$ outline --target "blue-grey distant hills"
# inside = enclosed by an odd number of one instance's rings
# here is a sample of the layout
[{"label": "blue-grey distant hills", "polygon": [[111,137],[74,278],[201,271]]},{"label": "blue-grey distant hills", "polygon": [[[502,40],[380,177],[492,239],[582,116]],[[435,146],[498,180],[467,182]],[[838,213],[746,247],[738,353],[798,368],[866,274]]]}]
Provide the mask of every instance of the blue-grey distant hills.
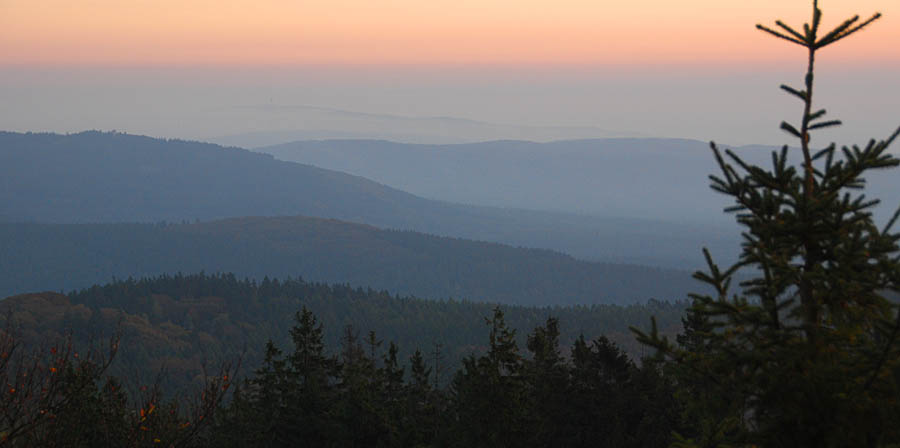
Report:
[{"label": "blue-grey distant hills", "polygon": [[[504,208],[477,207],[425,199],[358,176],[277,159],[269,155],[203,143],[157,139],[117,133],[87,132],[69,135],[2,132],[0,136],[0,215],[8,221],[27,221],[61,223],[178,222],[248,216],[288,216],[299,215],[330,218],[388,228],[561,251],[580,258],[610,262],[624,262],[691,269],[700,263],[700,247],[707,244],[720,253],[734,254],[735,234],[717,227],[694,224],[675,224],[654,220],[629,219]],[[595,200],[601,203],[607,195],[630,195],[637,187],[636,180],[612,192],[596,191]],[[394,162],[410,172],[421,168],[415,159]],[[482,182],[461,172],[456,181],[459,185]],[[668,194],[674,202],[681,193],[674,184]],[[596,176],[615,176],[619,174],[597,169]],[[480,165],[489,171],[494,163],[486,161]],[[509,159],[510,164],[523,163],[523,159]]]},{"label": "blue-grey distant hills", "polygon": [[382,230],[371,226],[318,218],[298,217],[254,217],[179,224],[68,224],[0,223],[0,297],[32,291],[68,291],[119,278],[153,276],[166,273],[225,272],[258,280],[301,276],[310,281],[359,285],[396,294],[525,305],[620,304],[645,302],[649,299],[680,300],[701,286],[685,271],[582,261],[557,252],[427,235],[415,232]]},{"label": "blue-grey distant hills", "polygon": [[[601,216],[623,216],[688,223],[724,224],[736,235],[737,229],[731,225],[733,218],[721,212],[729,204],[725,197],[710,190],[708,176],[719,172],[707,142],[679,139],[615,138],[610,139],[572,140],[538,143],[523,141],[496,141],[466,144],[407,144],[376,140],[327,140],[301,141],[256,149],[280,159],[305,163],[362,176],[423,197],[461,203],[583,213]],[[889,173],[871,178],[871,193],[886,200],[885,215],[893,211],[900,202],[900,179]],[[734,149],[745,159],[764,166],[769,166],[772,147],[746,146]]]},{"label": "blue-grey distant hills", "polygon": [[[511,138],[532,141],[548,141],[561,139],[636,136],[642,135],[632,132],[614,131],[591,126],[541,126],[494,123],[449,116],[408,116],[379,113],[370,113],[309,105],[295,104],[258,104],[238,107],[228,110],[229,120],[238,122],[251,123],[258,129],[251,132],[236,130],[229,135],[206,138],[202,140],[227,146],[254,148],[302,140],[343,138],[348,139],[368,138],[413,143],[455,143],[478,142]],[[247,128],[245,123],[237,128]]]}]

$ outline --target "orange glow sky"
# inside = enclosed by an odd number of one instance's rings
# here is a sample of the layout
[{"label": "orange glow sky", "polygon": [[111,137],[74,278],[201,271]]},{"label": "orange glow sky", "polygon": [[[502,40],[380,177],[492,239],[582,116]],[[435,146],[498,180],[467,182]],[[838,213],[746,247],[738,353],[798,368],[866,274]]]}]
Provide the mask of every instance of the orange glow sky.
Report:
[{"label": "orange glow sky", "polygon": [[[719,64],[730,66],[772,64],[795,58],[797,49],[763,36],[752,27],[759,22],[770,24],[778,17],[798,26],[808,18],[810,6],[805,0],[634,0],[626,2],[603,0],[67,0],[0,0],[0,64],[22,66],[129,66],[363,64],[381,65],[500,64],[676,65]],[[832,49],[828,58],[873,64],[900,64],[900,3],[895,0],[822,0],[827,28],[854,12],[866,16],[878,10],[886,15],[873,29]]]}]

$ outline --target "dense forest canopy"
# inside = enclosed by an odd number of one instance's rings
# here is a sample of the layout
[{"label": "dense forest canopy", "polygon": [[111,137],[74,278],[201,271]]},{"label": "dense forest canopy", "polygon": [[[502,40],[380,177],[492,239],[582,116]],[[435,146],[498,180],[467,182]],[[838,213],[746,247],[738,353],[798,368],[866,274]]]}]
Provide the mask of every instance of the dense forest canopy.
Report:
[{"label": "dense forest canopy", "polygon": [[[641,307],[594,307],[587,309],[541,309],[505,308],[520,322],[536,323],[527,333],[508,325],[504,311],[496,306],[400,299],[358,289],[268,280],[259,285],[225,276],[195,275],[120,282],[73,294],[71,300],[93,303],[73,305],[66,297],[49,293],[7,299],[30,333],[44,324],[51,332],[65,324],[111,325],[108,317],[117,317],[120,337],[110,339],[108,357],[93,344],[44,336],[48,343],[31,352],[20,340],[22,328],[0,332],[0,347],[5,351],[0,373],[10,381],[0,397],[0,443],[12,446],[260,446],[549,446],[592,446],[598,440],[608,440],[621,448],[665,445],[680,424],[672,387],[653,361],[637,366],[614,342],[603,336],[593,339],[561,333],[562,321],[547,314],[559,314],[577,325],[579,316],[626,318],[635,311],[644,314],[673,308],[659,303]],[[237,336],[222,308],[245,294],[265,306],[243,311],[287,311],[257,296],[291,292],[317,295],[279,318],[289,328],[275,340],[253,341],[256,348],[243,359],[253,373],[241,375],[229,362],[197,375],[198,392],[171,395],[178,383],[157,380],[149,384],[139,375],[157,362],[147,350],[167,350],[181,356],[191,354],[176,333],[194,333],[191,341],[212,339],[198,328],[221,327],[232,340]],[[328,342],[331,333],[306,305],[316,306],[326,315],[358,319],[377,314],[376,324],[391,322],[390,328],[415,347],[436,330],[456,339],[427,350],[401,350],[395,341],[347,324],[335,344]],[[132,296],[150,294],[147,300],[138,300],[145,312],[137,316],[106,308]],[[162,290],[187,294],[216,294],[204,299],[176,301],[156,293]],[[168,321],[154,325],[148,315],[159,319],[187,315],[188,329]],[[262,326],[258,322],[237,322],[242,327]],[[487,311],[487,317],[473,318],[469,313]],[[254,335],[265,334],[265,328],[252,328]],[[131,369],[110,367],[125,361]]]},{"label": "dense forest canopy", "polygon": [[[338,284],[311,283],[298,279],[240,280],[233,275],[177,274],[136,280],[128,279],[75,291],[66,296],[50,293],[16,296],[0,301],[0,311],[13,310],[12,321],[30,342],[61,337],[71,330],[83,344],[93,335],[109,335],[120,330],[122,352],[112,368],[118,372],[139,370],[152,377],[163,367],[169,372],[172,384],[186,386],[200,373],[201,361],[229,360],[245,354],[247,366],[254,366],[262,357],[261,351],[269,338],[285,346],[294,314],[303,306],[315,313],[327,329],[323,336],[326,347],[337,349],[343,332],[349,325],[361,332],[375,331],[379,338],[397,343],[402,357],[409,357],[416,349],[431,353],[438,344],[449,373],[463,357],[484,350],[484,318],[491,314],[495,304],[452,300],[429,300]],[[524,335],[549,317],[556,317],[561,323],[560,343],[570,346],[581,334],[590,339],[605,335],[637,360],[643,352],[627,328],[656,314],[670,335],[680,331],[680,318],[686,304],[651,301],[634,305],[548,306],[543,307],[503,306],[509,325],[519,331],[519,343],[524,344]]]}]

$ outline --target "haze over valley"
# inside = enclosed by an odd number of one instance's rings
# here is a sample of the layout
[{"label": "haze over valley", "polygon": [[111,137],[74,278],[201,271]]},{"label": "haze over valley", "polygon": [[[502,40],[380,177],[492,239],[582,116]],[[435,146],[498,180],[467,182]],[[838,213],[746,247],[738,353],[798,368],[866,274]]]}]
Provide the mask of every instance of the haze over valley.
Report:
[{"label": "haze over valley", "polygon": [[[372,140],[317,140],[292,142],[255,149],[280,159],[299,162],[362,176],[423,197],[466,204],[583,214],[611,218],[636,218],[656,221],[657,231],[670,237],[691,233],[690,229],[676,224],[697,226],[694,232],[708,234],[711,228],[734,235],[734,215],[722,212],[733,203],[710,189],[708,175],[721,175],[706,141],[657,138],[609,138],[584,140],[560,140],[543,143],[511,140],[445,145],[406,144]],[[886,220],[900,201],[897,181],[892,175],[876,173],[868,177],[870,193],[887,204],[879,210],[879,219]],[[756,145],[733,148],[738,155],[748,162],[764,166],[771,163],[771,153],[781,148]],[[664,230],[665,224],[672,224],[671,231]]]}]

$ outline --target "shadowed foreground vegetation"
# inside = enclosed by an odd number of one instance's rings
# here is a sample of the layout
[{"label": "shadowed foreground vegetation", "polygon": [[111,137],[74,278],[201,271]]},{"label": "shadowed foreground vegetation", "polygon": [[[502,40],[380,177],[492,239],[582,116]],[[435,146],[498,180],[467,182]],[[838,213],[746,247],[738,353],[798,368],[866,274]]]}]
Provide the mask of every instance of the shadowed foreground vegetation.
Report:
[{"label": "shadowed foreground vegetation", "polygon": [[[355,446],[595,446],[597,440],[609,440],[614,446],[652,447],[667,443],[680,418],[672,387],[654,362],[638,366],[606,336],[590,340],[580,336],[567,348],[560,347],[560,320],[551,317],[528,333],[521,351],[516,330],[509,327],[499,306],[490,311],[489,318],[476,319],[481,349],[462,358],[461,366],[447,362],[439,347],[431,351],[416,350],[406,359],[400,357],[397,343],[385,341],[373,331],[362,334],[351,326],[344,327],[339,345],[333,351],[326,348],[323,326],[305,306],[294,317],[288,333],[291,342],[284,352],[272,341],[265,342],[263,359],[246,379],[234,384],[235,364],[222,364],[216,372],[199,374],[200,392],[174,394],[159,382],[128,389],[129,379],[108,374],[112,356],[128,358],[129,353],[117,335],[102,347],[94,344],[80,356],[70,337],[54,345],[29,348],[9,326],[0,336],[3,354],[0,372],[9,381],[0,401],[5,416],[0,422],[0,444],[11,446],[81,446],[104,447],[137,446]],[[62,301],[62,297],[43,295],[46,300]]]},{"label": "shadowed foreground vegetation", "polygon": [[[31,294],[11,297],[0,302],[0,311],[11,310],[18,331],[25,341],[59,340],[72,331],[78,345],[89,344],[91,335],[121,334],[121,351],[111,368],[114,373],[151,382],[159,369],[166,369],[168,385],[181,388],[199,382],[202,361],[227,360],[242,355],[246,365],[252,367],[263,359],[265,342],[270,339],[280,346],[287,346],[295,312],[304,306],[314,312],[325,326],[323,341],[328,348],[339,348],[345,327],[351,326],[359,331],[374,331],[383,339],[396,342],[404,359],[418,349],[430,353],[439,345],[445,370],[450,373],[466,355],[486,350],[487,345],[482,336],[482,319],[492,313],[493,304],[455,301],[439,301],[393,296],[385,292],[342,285],[328,285],[293,279],[240,280],[232,275],[179,275],[134,280],[121,280],[62,295],[53,293]],[[569,347],[582,333],[588,340],[604,335],[637,360],[643,350],[627,329],[656,315],[668,334],[676,334],[681,328],[680,317],[686,304],[651,301],[643,305],[605,305],[537,308],[517,306],[503,306],[509,325],[518,331],[518,343],[524,347],[526,333],[550,317],[559,318],[562,346]]]}]

